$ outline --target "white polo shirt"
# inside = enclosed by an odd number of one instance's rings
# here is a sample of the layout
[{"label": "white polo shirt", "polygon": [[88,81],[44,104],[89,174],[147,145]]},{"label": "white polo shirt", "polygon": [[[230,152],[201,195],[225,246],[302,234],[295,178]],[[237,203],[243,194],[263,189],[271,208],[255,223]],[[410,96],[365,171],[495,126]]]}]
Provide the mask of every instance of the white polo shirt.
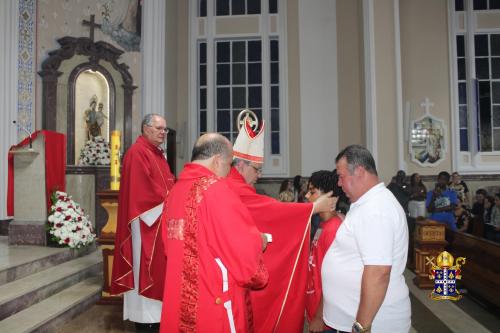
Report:
[{"label": "white polo shirt", "polygon": [[383,183],[379,183],[354,202],[339,229],[335,239],[324,257],[321,274],[324,300],[323,318],[327,325],[336,329],[350,332],[356,316],[360,300],[362,273],[365,265],[388,265],[392,266],[388,288],[385,298],[372,324],[372,332],[408,332],[411,325],[411,311],[408,288],[403,275],[406,264],[408,248],[408,228],[404,211],[392,193],[385,187]]}]

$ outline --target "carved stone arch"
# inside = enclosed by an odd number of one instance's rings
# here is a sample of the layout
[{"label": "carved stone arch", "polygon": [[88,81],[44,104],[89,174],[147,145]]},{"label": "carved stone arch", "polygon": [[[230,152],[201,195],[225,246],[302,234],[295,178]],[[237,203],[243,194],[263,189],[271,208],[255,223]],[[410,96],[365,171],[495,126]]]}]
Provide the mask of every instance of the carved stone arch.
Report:
[{"label": "carved stone arch", "polygon": [[[114,81],[115,103],[116,107],[116,96],[123,95],[123,124],[116,124],[116,114],[122,110],[115,110],[113,126],[121,125],[123,129],[123,148],[125,152],[132,143],[132,106],[133,92],[137,87],[133,85],[133,80],[126,64],[118,62],[120,56],[125,52],[104,41],[95,42],[86,37],[77,38],[68,36],[58,39],[60,48],[50,52],[48,57],[42,64],[42,70],[38,72],[42,79],[42,129],[57,131],[57,124],[58,108],[66,108],[66,122],[75,123],[69,121],[69,117],[74,117],[74,94],[73,103],[70,107],[71,92],[74,88],[74,82],[78,76],[76,73],[83,68],[98,70],[104,75],[104,69],[111,76],[110,69],[114,69],[119,74],[122,81],[119,87]],[[58,104],[58,84],[61,84],[60,78],[63,74],[71,76],[73,81],[67,82],[67,92],[60,92],[68,97],[68,103],[63,106]],[[63,61],[70,60],[76,56],[83,56],[81,61],[73,67],[65,70],[60,68]],[[68,163],[74,164],[74,151],[68,149]],[[103,66],[104,62],[111,66],[107,69]],[[124,89],[121,94],[116,93],[119,88]],[[69,159],[69,154],[73,154],[73,160]],[[68,131],[68,126],[63,129]],[[71,140],[67,140],[69,145]]]},{"label": "carved stone arch", "polygon": [[98,64],[94,64],[90,63],[83,63],[74,68],[68,79],[68,101],[67,136],[67,164],[72,164],[75,160],[75,117],[76,111],[75,107],[76,91],[76,81],[80,74],[87,70],[98,72],[104,76],[109,86],[109,125],[111,129],[115,128],[115,116],[116,112],[115,108],[116,88],[111,73],[102,66]]}]

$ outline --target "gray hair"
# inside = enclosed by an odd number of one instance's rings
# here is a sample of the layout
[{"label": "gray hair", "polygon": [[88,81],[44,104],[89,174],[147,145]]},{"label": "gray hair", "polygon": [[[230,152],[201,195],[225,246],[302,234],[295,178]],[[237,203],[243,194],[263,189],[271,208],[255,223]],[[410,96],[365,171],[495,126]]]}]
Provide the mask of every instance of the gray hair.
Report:
[{"label": "gray hair", "polygon": [[144,133],[143,130],[144,126],[152,126],[152,120],[154,116],[158,117],[163,118],[161,115],[153,113],[149,113],[151,114],[146,114],[143,118],[142,122],[141,123],[141,131],[142,135]]},{"label": "gray hair", "polygon": [[207,133],[198,138],[195,144],[192,151],[191,162],[197,160],[205,160],[210,158],[218,154],[222,155],[226,157],[231,157],[231,145],[227,138],[217,133]]},{"label": "gray hair", "polygon": [[375,162],[372,155],[369,150],[362,146],[358,145],[350,145],[342,150],[337,156],[335,162],[336,160],[336,164],[340,159],[345,158],[348,166],[349,173],[353,174],[356,167],[360,166],[364,168],[368,172],[375,175],[378,175],[376,168]]}]

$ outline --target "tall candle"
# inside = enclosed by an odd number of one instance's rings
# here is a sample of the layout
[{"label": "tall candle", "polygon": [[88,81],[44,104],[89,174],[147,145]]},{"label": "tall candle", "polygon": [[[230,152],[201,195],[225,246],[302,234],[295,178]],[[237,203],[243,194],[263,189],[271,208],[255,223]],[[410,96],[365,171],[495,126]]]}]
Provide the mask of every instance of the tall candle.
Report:
[{"label": "tall candle", "polygon": [[110,190],[119,190],[120,186],[120,142],[121,144],[120,135],[120,131],[115,130],[111,132],[111,147],[110,164],[111,162],[110,171],[111,180],[110,183]]}]

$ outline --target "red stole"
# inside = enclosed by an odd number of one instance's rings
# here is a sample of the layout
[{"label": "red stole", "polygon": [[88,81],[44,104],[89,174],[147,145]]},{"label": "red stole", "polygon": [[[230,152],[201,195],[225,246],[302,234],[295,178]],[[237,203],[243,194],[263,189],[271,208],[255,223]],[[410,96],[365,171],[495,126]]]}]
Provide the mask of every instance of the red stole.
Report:
[{"label": "red stole", "polygon": [[261,290],[251,292],[251,298],[253,311],[255,332],[302,332],[304,323],[305,295],[308,268],[307,264],[309,247],[310,219],[313,204],[304,203],[283,203],[269,197],[257,194],[253,187],[245,183],[243,178],[236,169],[232,168],[228,178],[229,184],[238,195],[243,203],[248,209],[260,231],[272,234],[273,240],[268,246],[264,254],[264,263],[269,273],[269,284]]},{"label": "red stole", "polygon": [[[122,170],[119,196],[118,219],[115,243],[113,268],[111,286],[111,294],[118,294],[134,288],[133,268],[133,255],[131,233],[131,223],[142,214],[161,204],[167,196],[175,181],[162,151],[140,136],[127,152],[124,158]],[[161,238],[161,225],[159,217],[150,227],[141,221],[140,223],[142,243],[139,282],[139,294],[154,299],[162,300],[164,280],[165,260],[163,245]]]},{"label": "red stole", "polygon": [[[45,173],[46,193],[47,211],[49,211],[52,204],[50,200],[51,195],[55,190],[65,191],[66,152],[66,142],[64,134],[46,130],[42,130],[32,133],[32,140],[34,141],[40,133],[45,139]],[[14,156],[10,152],[13,148],[17,148],[29,145],[29,138],[26,138],[16,145],[12,146],[9,150],[8,159],[8,182],[7,205],[7,216],[14,216]]]}]

